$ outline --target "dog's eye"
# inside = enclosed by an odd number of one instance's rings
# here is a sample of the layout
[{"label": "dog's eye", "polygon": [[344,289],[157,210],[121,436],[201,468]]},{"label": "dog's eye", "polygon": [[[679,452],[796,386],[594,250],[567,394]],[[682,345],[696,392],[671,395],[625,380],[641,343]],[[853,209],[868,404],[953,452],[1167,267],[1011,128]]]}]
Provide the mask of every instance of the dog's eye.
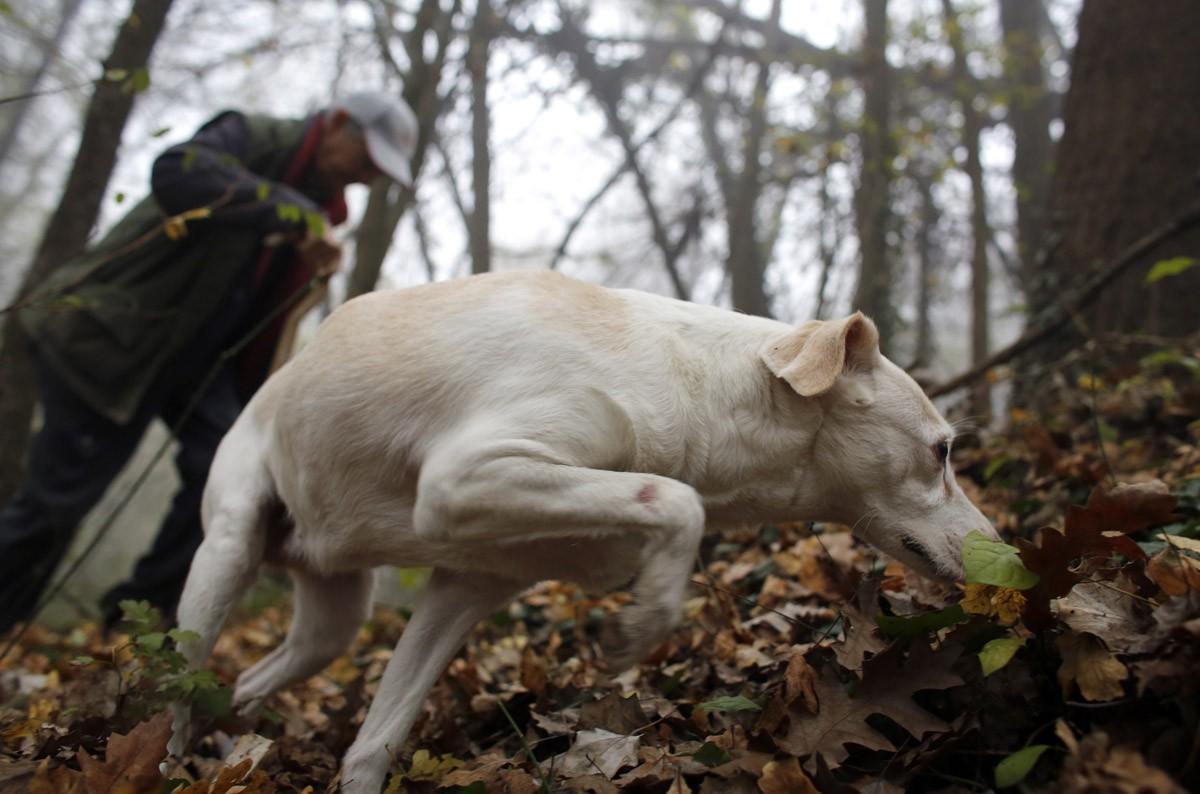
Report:
[{"label": "dog's eye", "polygon": [[948,460],[950,449],[950,444],[949,440],[943,439],[934,444],[932,449],[940,465],[943,464]]}]

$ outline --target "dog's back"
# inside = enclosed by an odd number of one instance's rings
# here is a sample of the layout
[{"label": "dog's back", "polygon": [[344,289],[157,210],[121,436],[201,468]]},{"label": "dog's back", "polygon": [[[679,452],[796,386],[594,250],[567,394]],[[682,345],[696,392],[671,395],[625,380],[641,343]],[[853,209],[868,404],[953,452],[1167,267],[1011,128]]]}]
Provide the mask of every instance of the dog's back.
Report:
[{"label": "dog's back", "polygon": [[[266,439],[265,455],[275,491],[295,520],[298,532],[288,538],[292,555],[322,567],[345,564],[364,555],[386,555],[388,563],[419,564],[428,552],[409,535],[417,485],[429,449],[460,429],[468,417],[476,422],[490,413],[506,423],[537,422],[549,432],[577,432],[579,456],[570,463],[595,468],[653,471],[675,477],[704,451],[689,445],[685,427],[707,424],[711,417],[694,417],[695,406],[714,404],[695,397],[715,381],[731,389],[746,379],[718,370],[753,361],[756,334],[722,333],[722,327],[759,329],[763,338],[787,326],[638,292],[600,288],[547,272],[520,272],[484,276],[362,296],[336,310],[300,354],[271,378],[247,408],[246,417]],[[723,336],[741,348],[738,356],[722,356],[711,348]]]}]

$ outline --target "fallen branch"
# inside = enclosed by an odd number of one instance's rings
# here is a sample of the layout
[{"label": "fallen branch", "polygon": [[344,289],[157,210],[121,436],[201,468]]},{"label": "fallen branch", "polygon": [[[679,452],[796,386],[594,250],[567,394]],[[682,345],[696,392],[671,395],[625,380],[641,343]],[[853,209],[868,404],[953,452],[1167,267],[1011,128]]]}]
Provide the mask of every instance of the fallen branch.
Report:
[{"label": "fallen branch", "polygon": [[927,390],[929,397],[938,397],[968,385],[994,368],[1010,361],[1036,345],[1069,321],[1071,317],[1090,305],[1114,280],[1156,246],[1168,239],[1200,223],[1200,202],[1196,202],[1174,217],[1125,248],[1118,256],[1096,270],[1090,279],[1086,281],[1072,299],[1064,302],[1043,324],[1029,330],[1010,345],[994,353],[981,363],[962,373]]}]

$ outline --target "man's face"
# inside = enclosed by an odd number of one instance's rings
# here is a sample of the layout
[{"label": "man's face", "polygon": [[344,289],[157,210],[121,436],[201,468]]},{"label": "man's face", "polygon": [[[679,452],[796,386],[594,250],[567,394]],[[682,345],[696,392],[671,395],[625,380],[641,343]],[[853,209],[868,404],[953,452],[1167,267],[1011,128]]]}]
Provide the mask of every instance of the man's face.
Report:
[{"label": "man's face", "polygon": [[368,152],[363,134],[344,111],[339,110],[324,116],[321,121],[324,126],[324,131],[316,152],[314,166],[322,187],[329,192],[339,192],[351,183],[368,184],[383,173],[373,164]]}]

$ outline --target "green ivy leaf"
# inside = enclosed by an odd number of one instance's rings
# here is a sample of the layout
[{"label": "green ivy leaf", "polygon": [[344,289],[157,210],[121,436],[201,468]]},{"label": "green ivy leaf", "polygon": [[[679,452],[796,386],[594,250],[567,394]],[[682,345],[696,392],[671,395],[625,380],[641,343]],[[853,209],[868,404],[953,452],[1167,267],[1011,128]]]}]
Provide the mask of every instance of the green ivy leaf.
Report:
[{"label": "green ivy leaf", "polygon": [[1145,277],[1145,282],[1151,284],[1168,277],[1177,275],[1196,265],[1198,260],[1194,258],[1181,256],[1159,261],[1153,265]]},{"label": "green ivy leaf", "polygon": [[986,643],[978,654],[980,659],[983,675],[988,676],[1007,665],[1024,643],[1023,639],[1012,637],[1005,637],[992,640]]},{"label": "green ivy leaf", "polygon": [[957,604],[942,610],[909,617],[900,617],[881,615],[876,618],[876,622],[882,634],[888,637],[908,640],[969,620],[961,606]]},{"label": "green ivy leaf", "polygon": [[734,696],[732,697],[721,697],[699,704],[697,708],[708,711],[734,712],[747,711],[761,711],[761,706],[748,698],[741,696]]},{"label": "green ivy leaf", "polygon": [[711,742],[705,742],[692,756],[693,759],[707,767],[712,768],[727,763],[731,760],[731,756],[725,749]]},{"label": "green ivy leaf", "polygon": [[1002,760],[995,769],[995,781],[998,788],[1014,786],[1025,778],[1032,769],[1041,755],[1048,749],[1050,745],[1032,745],[1021,749]]},{"label": "green ivy leaf", "polygon": [[965,537],[962,553],[967,584],[986,584],[1023,590],[1031,588],[1039,581],[1039,577],[1024,566],[1015,547],[988,538],[978,531],[973,530]]}]

